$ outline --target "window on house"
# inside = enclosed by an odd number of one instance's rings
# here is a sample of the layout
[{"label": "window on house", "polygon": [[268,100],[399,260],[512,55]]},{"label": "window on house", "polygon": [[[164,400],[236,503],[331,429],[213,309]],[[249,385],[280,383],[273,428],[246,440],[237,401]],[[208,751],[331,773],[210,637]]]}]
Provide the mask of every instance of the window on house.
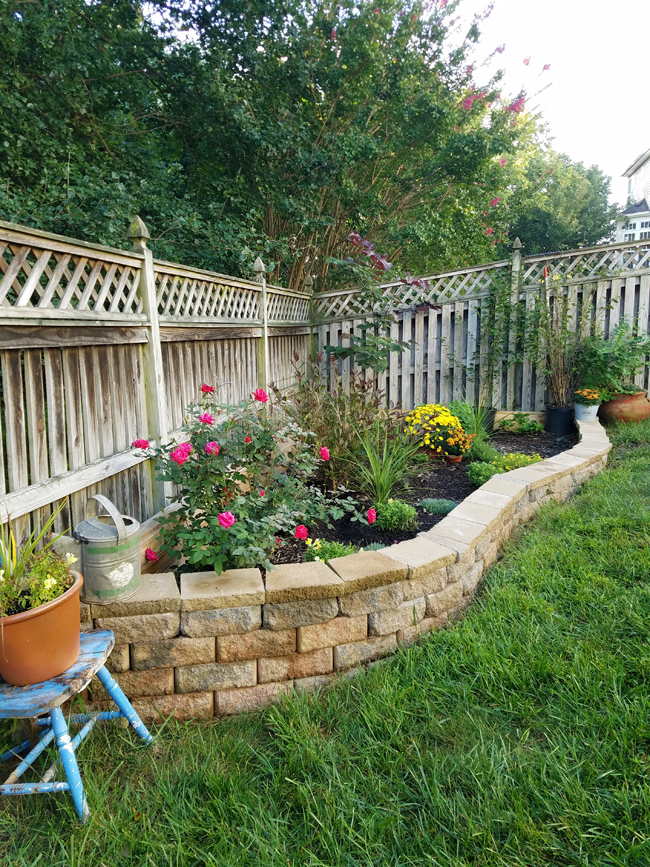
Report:
[{"label": "window on house", "polygon": [[636,228],[636,223],[630,223],[627,228],[631,230],[635,230]]},{"label": "window on house", "polygon": [[625,242],[630,241],[634,241],[635,239],[635,233],[633,232],[634,233],[625,234],[624,239]]},{"label": "window on house", "polygon": [[643,231],[641,232],[640,233],[640,239],[650,239],[650,231]]},{"label": "window on house", "polygon": [[643,229],[650,228],[650,221],[645,221],[640,223],[640,228]]}]

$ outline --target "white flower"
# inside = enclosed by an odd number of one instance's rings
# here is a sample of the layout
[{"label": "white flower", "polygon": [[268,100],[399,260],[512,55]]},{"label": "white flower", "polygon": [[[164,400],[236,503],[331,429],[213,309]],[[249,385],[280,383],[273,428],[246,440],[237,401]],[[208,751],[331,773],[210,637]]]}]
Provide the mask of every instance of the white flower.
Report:
[{"label": "white flower", "polygon": [[5,574],[4,569],[0,569],[0,584],[3,583],[4,583],[4,576]]},{"label": "white flower", "polygon": [[68,552],[65,556],[65,561],[68,566],[72,565],[72,563],[77,562],[77,559],[72,553]]},{"label": "white flower", "polygon": [[53,588],[57,583],[56,579],[52,577],[48,577],[44,582],[44,588],[45,590],[49,590]]}]

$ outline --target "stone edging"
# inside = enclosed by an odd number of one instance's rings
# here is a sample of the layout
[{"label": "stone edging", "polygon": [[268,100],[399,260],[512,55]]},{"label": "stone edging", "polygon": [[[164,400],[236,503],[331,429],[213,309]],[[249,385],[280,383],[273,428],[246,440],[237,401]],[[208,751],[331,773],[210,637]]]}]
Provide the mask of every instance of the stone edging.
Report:
[{"label": "stone edging", "polygon": [[[493,477],[428,532],[376,552],[362,552],[329,561],[278,566],[267,574],[265,588],[259,569],[233,569],[217,577],[214,571],[182,575],[180,593],[172,573],[144,575],[140,591],[129,600],[103,605],[82,605],[82,629],[109,628],[115,632],[116,646],[107,664],[143,719],[172,714],[180,719],[221,716],[261,707],[293,688],[308,690],[325,686],[331,678],[393,652],[398,644],[409,645],[426,631],[443,626],[468,606],[484,573],[494,564],[502,544],[519,524],[528,521],[545,501],[566,501],[579,486],[605,466],[611,445],[601,424],[578,422],[580,444],[543,462]],[[91,684],[91,706],[101,706],[101,688]]]}]

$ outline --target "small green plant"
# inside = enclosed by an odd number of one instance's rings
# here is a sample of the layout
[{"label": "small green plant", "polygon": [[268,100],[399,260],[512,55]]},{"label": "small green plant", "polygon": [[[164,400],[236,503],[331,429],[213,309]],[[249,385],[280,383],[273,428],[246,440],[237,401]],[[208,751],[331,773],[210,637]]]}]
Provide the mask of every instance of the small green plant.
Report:
[{"label": "small green plant", "polygon": [[415,473],[414,460],[420,446],[396,429],[392,430],[386,419],[378,418],[370,428],[361,433],[357,430],[357,438],[362,450],[362,458],[349,451],[346,458],[348,463],[355,464],[354,475],[360,488],[377,504],[385,503],[399,483]]},{"label": "small green plant", "polygon": [[467,458],[469,462],[480,461],[488,463],[498,458],[499,452],[492,446],[488,442],[475,440],[467,454]]},{"label": "small green plant", "polygon": [[319,539],[313,539],[308,538],[306,541],[307,548],[304,554],[304,560],[307,562],[319,561],[326,562],[331,559],[356,553],[357,549],[353,544],[346,544],[338,542]]},{"label": "small green plant", "polygon": [[484,442],[488,440],[493,428],[493,413],[484,400],[479,399],[477,405],[473,405],[466,401],[453,400],[449,405],[449,410],[454,416],[458,418],[465,433],[474,436],[474,442]]},{"label": "small green plant", "polygon": [[381,530],[401,530],[405,531],[417,529],[417,512],[414,507],[402,501],[395,499],[389,499],[386,503],[378,504],[376,508],[377,514],[376,527]]},{"label": "small green plant", "polygon": [[457,503],[455,501],[447,499],[431,498],[424,498],[420,504],[422,509],[423,509],[430,514],[437,515],[445,515],[452,511],[456,507]]},{"label": "small green plant", "polygon": [[365,551],[374,551],[381,550],[386,547],[386,543],[377,542],[373,542],[366,545],[360,550]]},{"label": "small green plant", "polygon": [[544,426],[539,422],[531,418],[529,413],[521,412],[515,412],[509,417],[505,417],[500,421],[499,426],[500,430],[507,431],[519,434],[538,434],[544,432]]},{"label": "small green plant", "polygon": [[539,455],[527,455],[520,453],[509,453],[511,454],[501,455],[495,460],[488,463],[482,462],[475,462],[470,465],[468,469],[468,478],[475,484],[479,486],[485,483],[496,474],[500,474],[536,463],[542,460]]}]

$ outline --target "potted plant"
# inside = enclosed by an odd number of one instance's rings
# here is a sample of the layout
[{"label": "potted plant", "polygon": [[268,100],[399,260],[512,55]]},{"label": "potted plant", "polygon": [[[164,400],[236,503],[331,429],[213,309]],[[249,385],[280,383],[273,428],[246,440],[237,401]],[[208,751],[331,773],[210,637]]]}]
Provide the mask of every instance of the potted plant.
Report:
[{"label": "potted plant", "polygon": [[625,320],[607,337],[593,336],[583,339],[576,358],[576,375],[582,386],[598,390],[604,400],[600,407],[599,416],[606,422],[616,419],[628,422],[641,420],[650,417],[650,402],[647,398],[647,390],[635,385],[634,378],[645,364],[646,356],[650,351],[650,339],[635,333],[631,325]]},{"label": "potted plant", "polygon": [[598,409],[601,403],[602,398],[598,390],[591,388],[583,388],[575,390],[573,398],[575,409],[575,416],[577,421],[595,421],[597,416]]},{"label": "potted plant", "polygon": [[3,526],[0,536],[0,674],[8,683],[18,686],[41,682],[60,675],[75,662],[79,654],[80,615],[79,592],[83,582],[82,576],[69,568],[76,559],[71,555],[61,556],[53,550],[52,545],[56,538],[51,531],[59,509],[45,523],[40,530],[35,530],[20,546],[17,542],[10,522]]}]

